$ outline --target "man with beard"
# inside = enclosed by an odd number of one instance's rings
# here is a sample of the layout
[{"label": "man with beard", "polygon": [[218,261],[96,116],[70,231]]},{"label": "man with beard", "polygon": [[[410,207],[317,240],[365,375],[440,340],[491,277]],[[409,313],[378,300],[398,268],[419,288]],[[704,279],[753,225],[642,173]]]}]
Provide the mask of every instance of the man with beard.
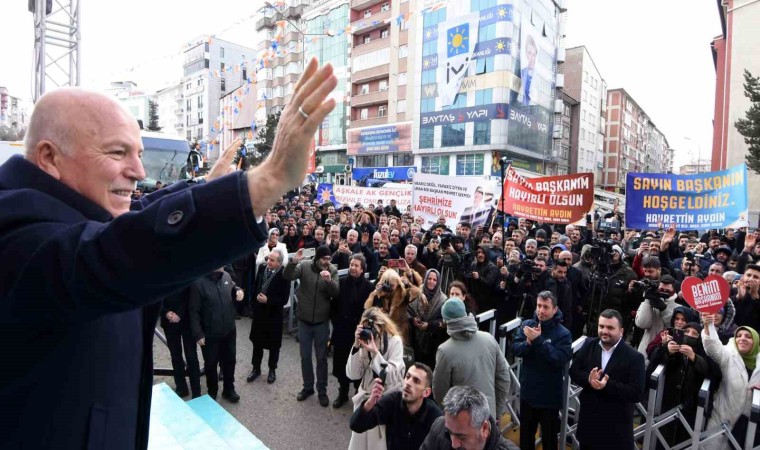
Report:
[{"label": "man with beard", "polygon": [[587,283],[584,282],[584,277],[582,271],[572,265],[573,255],[570,251],[562,251],[559,256],[559,260],[567,264],[567,279],[571,286],[573,301],[573,318],[572,322],[573,326],[570,330],[574,340],[583,335],[583,328],[585,324],[584,309],[587,314],[588,305],[584,304],[587,298]]},{"label": "man with beard", "polygon": [[333,403],[333,408],[339,408],[349,400],[348,394],[351,381],[346,374],[346,365],[348,357],[354,342],[356,327],[360,321],[364,308],[364,304],[374,288],[364,275],[367,267],[366,259],[360,254],[353,254],[348,268],[349,275],[341,279],[339,283],[339,297],[332,310],[331,316],[333,328],[332,336],[333,352],[333,374],[339,381],[339,395]]},{"label": "man with beard", "polygon": [[381,425],[385,425],[386,444],[388,449],[413,450],[419,449],[429,432],[434,421],[443,414],[439,407],[430,397],[432,393],[432,370],[424,364],[418,362],[410,366],[406,374],[402,391],[396,390],[383,396],[384,388],[381,378],[376,379],[369,398],[360,405],[354,412],[350,420],[350,429],[357,433],[361,433]]},{"label": "man with beard", "polygon": [[572,330],[573,318],[573,313],[576,306],[571,284],[567,277],[569,266],[565,261],[558,259],[553,266],[548,277],[544,276],[541,284],[544,289],[550,291],[554,296],[557,305],[562,312],[562,317],[561,322],[568,330]]},{"label": "man with beard", "polygon": [[622,318],[617,311],[609,309],[602,312],[598,320],[598,338],[587,338],[581,349],[574,356],[570,369],[570,375],[573,383],[583,388],[579,398],[581,407],[578,423],[577,435],[581,448],[591,450],[609,449],[613,435],[616,449],[634,450],[633,429],[632,424],[635,404],[643,400],[645,375],[644,366],[644,357],[623,340]]},{"label": "man with beard", "polygon": [[327,385],[327,345],[329,337],[329,322],[332,298],[339,297],[339,288],[337,270],[330,262],[330,250],[326,245],[317,248],[313,261],[304,259],[301,248],[288,263],[284,273],[285,279],[301,281],[296,292],[298,303],[297,314],[303,384],[303,388],[296,397],[299,402],[314,394],[314,372],[312,362],[312,346],[316,353],[317,365],[317,388],[320,406],[328,407],[329,399],[326,393]]},{"label": "man with beard", "polygon": [[496,294],[495,290],[499,281],[499,270],[494,263],[488,260],[488,245],[481,245],[477,247],[475,254],[475,260],[472,266],[472,270],[469,275],[470,283],[470,291],[477,304],[479,309],[476,313],[484,312],[497,307]]}]

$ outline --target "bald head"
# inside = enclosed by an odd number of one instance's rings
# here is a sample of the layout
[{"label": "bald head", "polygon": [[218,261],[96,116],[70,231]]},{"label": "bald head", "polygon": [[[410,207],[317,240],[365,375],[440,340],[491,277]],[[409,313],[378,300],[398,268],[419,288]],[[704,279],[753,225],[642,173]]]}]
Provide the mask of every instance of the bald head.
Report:
[{"label": "bald head", "polygon": [[129,211],[131,194],[138,181],[146,178],[141,159],[143,151],[139,127],[135,119],[115,100],[103,94],[78,88],[62,88],[43,95],[38,101],[31,117],[26,139],[26,158],[49,175],[116,216]]}]

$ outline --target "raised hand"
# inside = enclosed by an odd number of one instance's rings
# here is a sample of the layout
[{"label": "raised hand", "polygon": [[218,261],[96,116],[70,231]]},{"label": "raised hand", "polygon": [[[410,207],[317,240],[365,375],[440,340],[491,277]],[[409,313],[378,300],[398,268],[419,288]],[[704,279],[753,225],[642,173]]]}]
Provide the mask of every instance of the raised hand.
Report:
[{"label": "raised hand", "polygon": [[206,176],[206,181],[212,181],[215,179],[233,172],[235,169],[232,162],[237,153],[237,149],[241,146],[242,142],[241,139],[235,139],[222,153],[219,158],[215,163]]}]

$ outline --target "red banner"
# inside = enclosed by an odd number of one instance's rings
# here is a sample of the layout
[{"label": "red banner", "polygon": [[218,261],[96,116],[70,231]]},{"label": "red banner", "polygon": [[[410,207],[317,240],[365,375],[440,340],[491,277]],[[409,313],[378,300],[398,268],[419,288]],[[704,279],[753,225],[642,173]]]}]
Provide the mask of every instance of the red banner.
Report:
[{"label": "red banner", "polygon": [[309,149],[310,155],[306,174],[313,174],[316,170],[316,144],[313,138]]},{"label": "red banner", "polygon": [[507,169],[503,188],[504,206],[500,205],[500,209],[511,215],[544,223],[563,224],[570,224],[583,220],[593,207],[594,191],[593,174],[589,173],[531,178],[526,178],[517,173],[510,165]]}]

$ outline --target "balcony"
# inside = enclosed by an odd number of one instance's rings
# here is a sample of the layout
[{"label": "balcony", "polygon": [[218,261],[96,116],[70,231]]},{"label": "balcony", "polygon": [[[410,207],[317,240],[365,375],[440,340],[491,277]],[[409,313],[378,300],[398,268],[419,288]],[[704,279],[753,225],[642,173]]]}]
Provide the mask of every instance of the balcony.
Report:
[{"label": "balcony", "polygon": [[357,94],[351,97],[351,106],[356,107],[377,104],[386,103],[388,102],[389,94],[388,89],[383,91],[377,91],[371,92],[364,94]]},{"label": "balcony", "polygon": [[372,30],[384,27],[389,27],[390,23],[385,23],[385,21],[391,17],[391,9],[385,11],[379,12],[365,18],[363,17],[351,23],[354,35],[367,33]]},{"label": "balcony", "polygon": [[363,10],[368,8],[372,6],[388,0],[351,0],[350,7],[353,10]]},{"label": "balcony", "polygon": [[365,119],[354,119],[350,121],[350,128],[357,128],[371,126],[379,125],[383,125],[388,123],[388,119],[387,115],[382,117],[377,117]]},{"label": "balcony", "polygon": [[174,110],[174,114],[176,115],[180,115],[184,114],[184,108],[180,107]]},{"label": "balcony", "polygon": [[183,123],[181,122],[176,122],[174,128],[177,129],[183,129],[184,127]]},{"label": "balcony", "polygon": [[256,31],[259,31],[265,28],[268,28],[273,27],[276,21],[275,16],[271,16],[273,17],[264,17],[256,21],[256,23],[255,27]]},{"label": "balcony", "polygon": [[351,80],[352,83],[357,83],[375,80],[384,78],[388,78],[390,72],[389,69],[390,64],[385,64],[359,71],[357,71],[352,73]]},{"label": "balcony", "polygon": [[353,46],[352,50],[352,54],[354,57],[374,51],[380,49],[385,48],[390,46],[390,38],[379,38],[371,40],[369,43],[360,43]]},{"label": "balcony", "polygon": [[556,89],[564,89],[565,82],[564,75],[565,74],[557,74],[556,77]]}]

